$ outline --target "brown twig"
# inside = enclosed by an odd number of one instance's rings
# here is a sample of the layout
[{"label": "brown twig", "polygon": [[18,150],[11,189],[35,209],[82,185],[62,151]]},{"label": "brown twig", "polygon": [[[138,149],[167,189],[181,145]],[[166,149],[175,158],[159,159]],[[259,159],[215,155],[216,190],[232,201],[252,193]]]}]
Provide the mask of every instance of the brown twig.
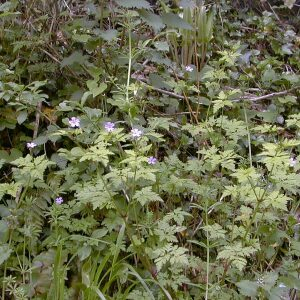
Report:
[{"label": "brown twig", "polygon": [[239,99],[230,100],[233,102],[249,101],[253,102],[267,99],[278,96],[285,95],[292,91],[293,91],[300,87],[295,87],[284,91],[278,92],[276,92],[268,94],[262,96],[254,97],[243,97]]},{"label": "brown twig", "polygon": [[182,95],[176,94],[176,93],[165,90],[158,88],[154,87],[150,85],[149,84],[147,80],[143,78],[139,78],[138,76],[134,77],[133,78],[142,83],[146,84],[153,90],[173,97],[176,98],[184,100],[186,98]]}]

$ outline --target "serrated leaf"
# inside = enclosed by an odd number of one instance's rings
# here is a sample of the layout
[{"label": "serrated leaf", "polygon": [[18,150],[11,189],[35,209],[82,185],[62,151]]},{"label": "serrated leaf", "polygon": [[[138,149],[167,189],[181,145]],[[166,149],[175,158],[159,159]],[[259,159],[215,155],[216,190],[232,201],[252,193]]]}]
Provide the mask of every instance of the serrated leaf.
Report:
[{"label": "serrated leaf", "polygon": [[162,15],[162,19],[165,24],[170,27],[180,29],[193,30],[193,28],[190,24],[186,22],[181,18],[177,15],[172,13],[165,13],[163,14]]},{"label": "serrated leaf", "polygon": [[255,297],[257,293],[258,285],[257,283],[249,281],[250,280],[243,280],[237,283],[236,284],[239,289],[240,293],[245,296],[251,297]]},{"label": "serrated leaf", "polygon": [[145,0],[116,0],[117,4],[122,7],[126,8],[130,8],[147,9],[151,9],[150,3]]},{"label": "serrated leaf", "polygon": [[0,246],[0,265],[4,262],[9,258],[11,253],[12,253],[12,251],[9,246],[8,244],[5,244]]},{"label": "serrated leaf", "polygon": [[101,30],[99,34],[101,38],[105,40],[106,41],[110,42],[117,37],[118,33],[118,31],[114,29],[110,29],[108,30],[102,31]]},{"label": "serrated leaf", "polygon": [[77,51],[76,51],[71,54],[71,55],[67,57],[62,60],[61,65],[62,67],[69,66],[75,64],[84,64],[86,60],[86,58],[81,52]]},{"label": "serrated leaf", "polygon": [[140,12],[139,10],[139,14],[143,21],[144,21],[150,26],[154,28],[154,30],[158,31],[164,27],[165,26],[163,22],[161,17],[160,16],[153,13],[144,9],[143,8]]},{"label": "serrated leaf", "polygon": [[158,202],[163,202],[163,201],[159,195],[157,193],[153,192],[151,187],[146,187],[136,192],[133,198],[134,199],[136,200],[143,206],[151,202],[155,202],[160,201]]}]

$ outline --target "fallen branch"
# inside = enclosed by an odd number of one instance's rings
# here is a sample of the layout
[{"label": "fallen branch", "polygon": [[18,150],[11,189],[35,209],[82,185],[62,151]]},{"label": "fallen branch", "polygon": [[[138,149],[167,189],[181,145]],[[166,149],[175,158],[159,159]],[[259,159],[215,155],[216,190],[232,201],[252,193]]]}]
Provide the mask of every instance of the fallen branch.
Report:
[{"label": "fallen branch", "polygon": [[288,94],[290,92],[295,90],[299,88],[300,87],[294,87],[294,88],[287,90],[279,92],[276,92],[261,96],[257,97],[243,97],[239,99],[231,100],[232,102],[249,101],[253,102],[262,100],[267,99],[274,97]]},{"label": "fallen branch", "polygon": [[175,98],[182,99],[184,100],[186,98],[182,95],[176,94],[176,93],[165,90],[158,88],[154,87],[150,85],[149,84],[147,80],[143,78],[139,78],[138,76],[133,76],[135,77],[131,76],[138,81],[143,83],[147,85],[148,85],[148,87],[155,91],[171,96]]}]

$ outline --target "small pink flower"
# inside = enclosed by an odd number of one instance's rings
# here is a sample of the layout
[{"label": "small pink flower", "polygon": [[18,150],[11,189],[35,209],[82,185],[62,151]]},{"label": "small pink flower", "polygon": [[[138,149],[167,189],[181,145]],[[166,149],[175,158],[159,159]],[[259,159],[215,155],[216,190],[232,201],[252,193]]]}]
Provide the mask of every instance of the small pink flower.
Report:
[{"label": "small pink flower", "polygon": [[61,204],[62,204],[64,200],[63,199],[62,197],[57,197],[55,200],[56,204],[60,205]]},{"label": "small pink flower", "polygon": [[133,128],[131,131],[131,135],[133,138],[137,138],[142,137],[140,136],[144,133],[142,131],[136,128]]},{"label": "small pink flower", "polygon": [[70,127],[75,128],[77,127],[78,129],[80,126],[80,119],[76,117],[72,117],[68,120]]},{"label": "small pink flower", "polygon": [[29,150],[30,150],[36,147],[38,145],[36,143],[32,142],[28,142],[26,145]]},{"label": "small pink flower", "polygon": [[156,158],[152,156],[148,158],[148,163],[149,165],[153,165],[157,163],[157,158]]},{"label": "small pink flower", "polygon": [[105,130],[108,132],[113,132],[115,129],[115,123],[111,122],[106,122],[104,126]]},{"label": "small pink flower", "polygon": [[189,65],[185,67],[185,70],[188,72],[192,72],[193,71],[193,67]]}]

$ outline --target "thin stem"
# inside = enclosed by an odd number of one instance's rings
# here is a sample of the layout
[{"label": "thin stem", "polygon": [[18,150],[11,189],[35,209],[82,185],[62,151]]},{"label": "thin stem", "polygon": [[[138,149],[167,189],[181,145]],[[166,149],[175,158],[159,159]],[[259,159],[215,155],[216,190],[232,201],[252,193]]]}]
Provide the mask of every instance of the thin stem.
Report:
[{"label": "thin stem", "polygon": [[128,43],[129,41],[129,52],[128,69],[127,77],[126,92],[126,101],[129,102],[129,89],[131,73],[132,56],[132,43],[131,32],[131,28],[129,28],[128,39],[129,37]]},{"label": "thin stem", "polygon": [[[206,287],[205,296],[205,300],[208,300],[209,282],[209,275],[210,267],[209,269],[210,257],[210,250],[209,235],[207,230],[206,235],[206,241],[207,239],[206,248],[206,256],[207,254],[206,263]],[[206,226],[208,226],[208,202],[206,199],[206,203],[205,218]]]},{"label": "thin stem", "polygon": [[251,167],[253,166],[252,159],[251,141],[251,139],[249,127],[248,119],[245,107],[245,105],[243,102],[243,107],[245,120],[246,124],[247,131],[248,145],[249,156],[250,166]]}]

